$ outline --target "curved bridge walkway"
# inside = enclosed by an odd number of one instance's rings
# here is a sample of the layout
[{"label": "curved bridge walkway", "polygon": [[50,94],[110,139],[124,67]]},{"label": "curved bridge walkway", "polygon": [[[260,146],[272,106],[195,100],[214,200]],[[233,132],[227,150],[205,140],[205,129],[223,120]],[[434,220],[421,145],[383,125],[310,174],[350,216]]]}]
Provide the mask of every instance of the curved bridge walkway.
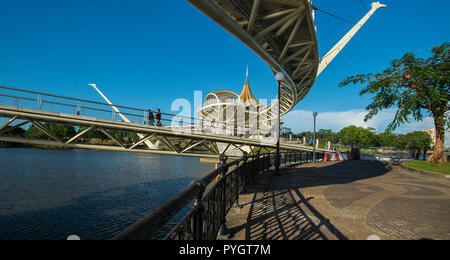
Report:
[{"label": "curved bridge walkway", "polygon": [[285,169],[281,177],[267,176],[254,185],[247,188],[247,192],[241,195],[239,201],[242,208],[234,207],[227,216],[227,224],[233,240],[333,240],[338,239],[365,240],[372,236],[378,236],[381,240],[401,239],[399,240],[441,239],[445,240],[450,239],[450,181],[442,179],[418,175],[394,166],[394,168],[378,162],[354,161],[348,161],[340,163],[333,162],[303,165],[296,168]]}]

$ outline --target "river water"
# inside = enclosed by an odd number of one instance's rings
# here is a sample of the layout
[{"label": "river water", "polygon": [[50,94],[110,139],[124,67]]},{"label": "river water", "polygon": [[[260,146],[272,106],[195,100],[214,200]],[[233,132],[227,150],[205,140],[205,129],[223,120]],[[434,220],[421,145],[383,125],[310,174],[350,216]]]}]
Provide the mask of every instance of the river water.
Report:
[{"label": "river water", "polygon": [[200,163],[198,158],[100,151],[80,150],[72,150],[0,149],[0,240],[9,239],[41,239],[64,240],[71,235],[76,235],[85,240],[109,239],[172,198],[187,187],[194,180],[201,178],[214,169],[214,165]]}]

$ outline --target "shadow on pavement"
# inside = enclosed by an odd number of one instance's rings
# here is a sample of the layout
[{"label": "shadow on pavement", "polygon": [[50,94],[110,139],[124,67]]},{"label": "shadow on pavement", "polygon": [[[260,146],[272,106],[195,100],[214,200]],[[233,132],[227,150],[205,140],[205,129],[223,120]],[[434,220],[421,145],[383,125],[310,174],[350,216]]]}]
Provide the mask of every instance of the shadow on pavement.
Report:
[{"label": "shadow on pavement", "polygon": [[280,176],[268,174],[247,187],[244,193],[253,195],[251,201],[240,206],[249,208],[247,220],[245,224],[229,229],[232,236],[245,229],[245,240],[347,240],[346,236],[334,226],[331,222],[308,202],[314,197],[306,198],[298,189],[310,187],[326,185],[351,183],[358,180],[372,178],[386,174],[392,169],[384,163],[376,162],[347,161],[338,163],[334,162],[326,163],[309,164],[298,167],[285,168]]}]

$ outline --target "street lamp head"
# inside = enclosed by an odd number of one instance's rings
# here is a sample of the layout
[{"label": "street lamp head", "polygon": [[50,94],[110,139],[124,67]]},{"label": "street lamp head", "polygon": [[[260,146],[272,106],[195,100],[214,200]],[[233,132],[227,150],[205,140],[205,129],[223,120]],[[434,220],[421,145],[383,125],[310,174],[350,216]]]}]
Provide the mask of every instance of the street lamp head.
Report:
[{"label": "street lamp head", "polygon": [[317,111],[316,113],[315,111],[313,114],[314,117],[317,117],[318,115]]},{"label": "street lamp head", "polygon": [[285,80],[285,78],[286,78],[284,73],[280,72],[278,72],[275,76],[276,81],[279,82]]}]

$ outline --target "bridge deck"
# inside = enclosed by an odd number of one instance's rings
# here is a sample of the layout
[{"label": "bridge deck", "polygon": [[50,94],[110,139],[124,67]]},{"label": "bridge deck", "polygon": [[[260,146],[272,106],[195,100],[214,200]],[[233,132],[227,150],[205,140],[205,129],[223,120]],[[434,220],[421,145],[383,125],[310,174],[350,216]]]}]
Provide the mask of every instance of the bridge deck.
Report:
[{"label": "bridge deck", "polygon": [[450,211],[450,182],[435,178],[417,175],[396,167],[390,168],[379,162],[347,161],[343,163],[329,163],[309,164],[285,170],[281,177],[267,176],[248,188],[248,193],[240,195],[239,202],[244,208],[233,208],[227,218],[228,227],[234,240],[296,240],[355,239],[365,240],[374,234],[384,240],[395,239],[450,239],[450,223],[447,218]]},{"label": "bridge deck", "polygon": [[[152,134],[165,137],[172,137],[186,139],[203,140],[213,142],[218,142],[236,145],[246,145],[254,147],[275,148],[276,146],[274,142],[265,142],[257,139],[243,138],[238,137],[205,133],[195,131],[182,131],[169,127],[158,127],[134,123],[83,116],[32,109],[12,106],[0,105],[0,116],[10,118],[17,117],[21,119],[68,124],[76,126],[85,126],[89,127],[93,126],[108,129],[145,134],[148,136]],[[60,145],[71,148],[112,150],[117,151],[142,152],[177,155],[202,157],[211,158],[217,158],[217,154],[189,153],[178,151],[170,151],[131,149],[120,146],[115,147],[70,143],[60,143],[56,141],[36,140],[28,140],[24,138],[19,138],[0,136],[0,141],[7,142],[13,142],[48,145]],[[281,149],[296,151],[313,151],[312,147],[307,147],[296,144],[281,143]],[[322,152],[328,150],[317,149]]]}]

